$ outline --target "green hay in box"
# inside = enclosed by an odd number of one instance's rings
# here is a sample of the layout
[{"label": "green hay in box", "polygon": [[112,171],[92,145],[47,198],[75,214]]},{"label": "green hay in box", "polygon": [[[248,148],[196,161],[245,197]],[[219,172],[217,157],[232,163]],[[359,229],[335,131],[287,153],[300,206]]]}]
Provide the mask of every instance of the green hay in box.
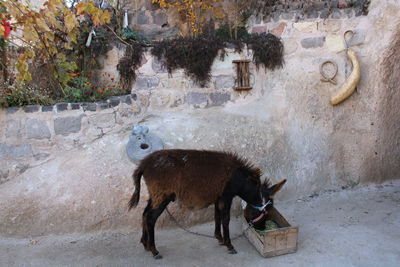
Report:
[{"label": "green hay in box", "polygon": [[277,223],[271,220],[267,220],[265,224],[265,229],[263,230],[259,230],[255,229],[256,232],[261,236],[265,236],[266,231],[278,229],[279,227]]}]

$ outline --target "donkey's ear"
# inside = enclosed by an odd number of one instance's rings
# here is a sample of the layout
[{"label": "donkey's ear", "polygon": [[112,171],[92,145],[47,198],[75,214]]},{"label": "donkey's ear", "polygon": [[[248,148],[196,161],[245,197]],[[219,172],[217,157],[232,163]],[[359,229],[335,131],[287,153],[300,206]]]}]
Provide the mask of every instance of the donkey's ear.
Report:
[{"label": "donkey's ear", "polygon": [[274,196],[282,187],[286,182],[288,180],[284,179],[282,181],[276,184],[269,188],[269,190],[270,192],[269,191],[270,196]]}]

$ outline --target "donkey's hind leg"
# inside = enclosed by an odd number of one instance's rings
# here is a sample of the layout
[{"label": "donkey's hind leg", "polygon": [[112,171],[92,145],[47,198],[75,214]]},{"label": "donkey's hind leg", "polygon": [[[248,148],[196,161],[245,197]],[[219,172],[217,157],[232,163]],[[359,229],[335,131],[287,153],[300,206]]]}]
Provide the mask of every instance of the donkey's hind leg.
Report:
[{"label": "donkey's hind leg", "polygon": [[147,249],[151,251],[155,259],[161,259],[162,257],[159,253],[157,249],[156,250],[154,235],[154,229],[156,222],[158,218],[165,209],[170,202],[174,200],[174,196],[170,196],[163,200],[161,204],[160,204],[156,207],[151,207],[144,215],[144,222],[146,223],[147,237]]},{"label": "donkey's hind leg", "polygon": [[144,210],[142,216],[142,236],[140,241],[143,245],[145,250],[149,250],[148,245],[148,233],[146,219],[146,213],[150,210],[151,206],[151,199],[149,199],[147,205]]}]

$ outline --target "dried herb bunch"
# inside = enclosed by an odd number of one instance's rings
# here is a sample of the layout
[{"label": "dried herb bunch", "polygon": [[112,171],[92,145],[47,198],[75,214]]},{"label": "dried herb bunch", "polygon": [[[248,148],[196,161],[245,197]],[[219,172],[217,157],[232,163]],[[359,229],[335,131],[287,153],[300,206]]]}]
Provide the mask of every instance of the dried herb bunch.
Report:
[{"label": "dried herb bunch", "polygon": [[191,78],[202,87],[204,87],[211,77],[210,71],[213,61],[219,52],[222,57],[226,54],[224,50],[225,44],[221,39],[211,36],[187,37],[182,37],[174,39],[166,40],[154,43],[151,53],[159,60],[164,63],[164,66],[170,74],[175,70],[179,68],[183,68],[187,76]]},{"label": "dried herb bunch", "polygon": [[267,34],[264,33],[260,34],[252,34],[242,41],[247,44],[248,49],[253,49],[253,60],[258,70],[260,64],[263,65],[266,69],[270,69],[272,70],[279,67],[283,67],[283,52],[284,46],[280,39],[274,35],[269,33]]},{"label": "dried herb bunch", "polygon": [[143,58],[143,54],[145,51],[145,44],[138,42],[133,42],[129,44],[131,45],[127,45],[124,56],[120,59],[117,68],[120,74],[121,78],[121,82],[124,89],[129,94],[131,85],[136,79],[136,70],[139,68]]},{"label": "dried herb bunch", "polygon": [[117,68],[120,74],[124,87],[128,92],[132,83],[136,78],[136,71],[140,66],[146,47],[151,47],[151,54],[159,60],[167,70],[169,74],[178,69],[184,69],[186,75],[199,85],[204,88],[211,79],[211,68],[214,60],[218,55],[223,59],[226,53],[225,49],[229,47],[234,47],[236,52],[240,52],[246,43],[248,49],[253,49],[253,60],[257,68],[261,65],[270,70],[283,66],[283,44],[279,38],[271,34],[248,34],[244,32],[239,35],[241,39],[229,39],[227,34],[221,31],[214,34],[210,34],[194,37],[181,37],[154,42],[144,41],[138,38],[128,40],[130,44],[127,48],[124,56],[119,62]]}]

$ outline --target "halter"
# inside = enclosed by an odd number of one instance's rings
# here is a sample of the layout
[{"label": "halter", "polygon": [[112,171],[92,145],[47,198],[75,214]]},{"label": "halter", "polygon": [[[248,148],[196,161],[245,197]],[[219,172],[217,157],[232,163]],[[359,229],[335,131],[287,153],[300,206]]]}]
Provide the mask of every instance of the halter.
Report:
[{"label": "halter", "polygon": [[264,211],[265,208],[272,203],[270,200],[269,201],[261,206],[257,206],[251,205],[252,207],[260,211]]},{"label": "halter", "polygon": [[257,218],[256,218],[250,221],[249,224],[251,226],[255,223],[259,221],[265,216],[267,215],[268,211],[267,212],[266,207],[273,203],[269,200],[266,204],[264,201],[265,201],[263,198],[263,204],[262,206],[258,206],[250,205],[254,208],[262,212],[261,213]]}]

